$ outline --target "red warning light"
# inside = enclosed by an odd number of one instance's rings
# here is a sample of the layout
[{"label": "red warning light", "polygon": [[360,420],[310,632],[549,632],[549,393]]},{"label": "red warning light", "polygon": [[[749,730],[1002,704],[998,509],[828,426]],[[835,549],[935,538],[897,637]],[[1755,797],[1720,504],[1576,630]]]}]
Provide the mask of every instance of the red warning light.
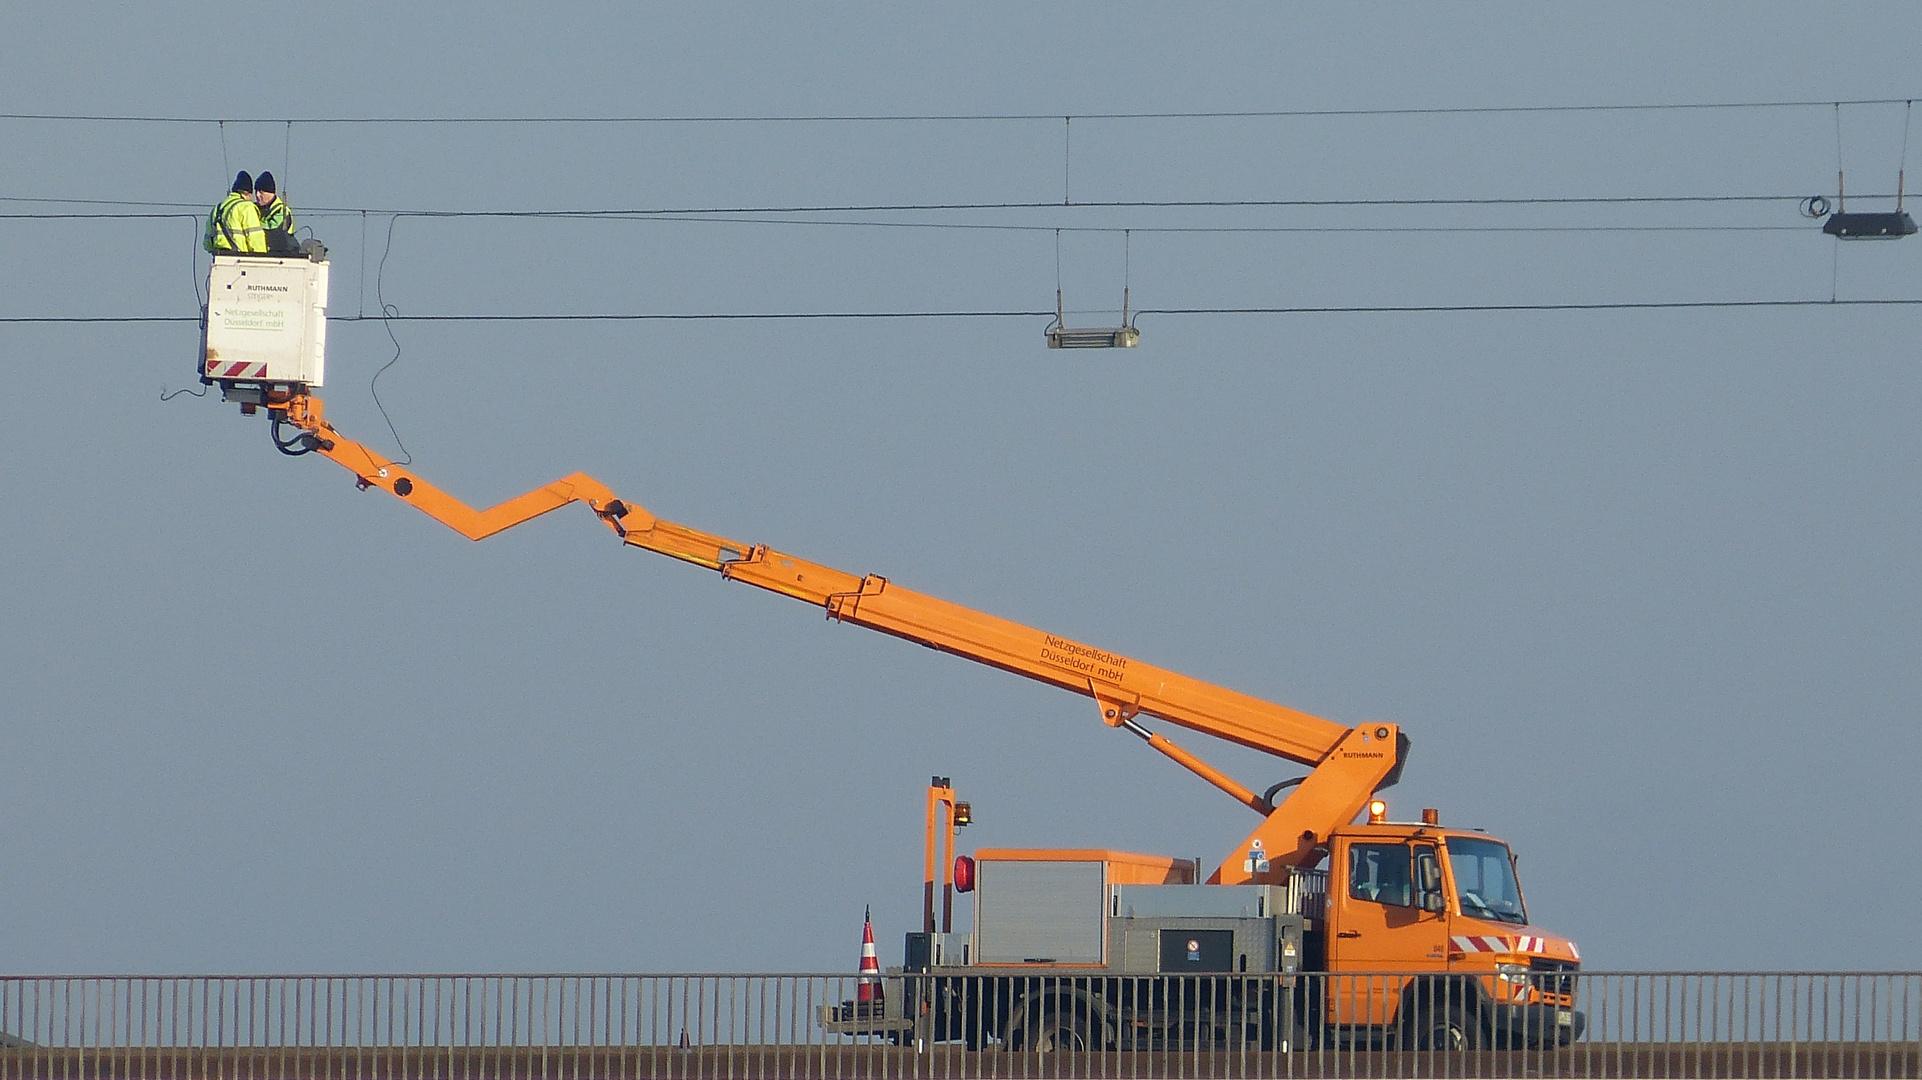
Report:
[{"label": "red warning light", "polygon": [[955,857],[953,875],[954,884],[956,891],[964,893],[971,892],[975,885],[975,860],[969,856],[964,855]]}]

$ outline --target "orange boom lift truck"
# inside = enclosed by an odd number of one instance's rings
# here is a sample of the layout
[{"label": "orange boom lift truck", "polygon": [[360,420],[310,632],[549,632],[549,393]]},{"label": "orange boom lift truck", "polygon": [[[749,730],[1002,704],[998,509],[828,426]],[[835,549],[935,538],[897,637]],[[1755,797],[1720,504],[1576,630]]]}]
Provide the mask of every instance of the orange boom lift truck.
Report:
[{"label": "orange boom lift truck", "polygon": [[[929,790],[924,919],[882,1001],[823,1006],[821,1020],[829,1031],[1032,1049],[1143,1049],[1182,1046],[1396,1045],[1438,1049],[1568,1042],[1582,1033],[1573,993],[1579,957],[1573,942],[1529,924],[1508,846],[1482,832],[1445,828],[1432,809],[1413,822],[1391,822],[1375,793],[1398,780],[1410,743],[1394,723],[1343,725],[904,588],[881,576],[850,574],[760,545],[743,543],[663,520],[579,472],[480,512],[342,434],[324,418],[317,367],[277,370],[270,359],[243,379],[204,363],[201,374],[248,414],[267,413],[275,445],[288,456],[319,454],[348,469],[361,489],[381,488],[474,541],[578,501],[626,545],[653,551],[821,608],[830,620],[866,627],[1089,697],[1103,723],[1131,733],[1252,811],[1258,823],[1203,884],[1193,861],[1101,850],[985,850],[954,858],[954,828],[968,824],[973,809],[939,776]],[[1145,725],[1151,719],[1182,727],[1308,767],[1305,775],[1257,794]],[[952,895],[957,890],[974,894],[972,931],[953,932]],[[937,930],[934,886],[937,848],[942,852],[943,909]],[[222,341],[217,322],[209,332],[210,354]],[[214,273],[238,274],[224,257]]]}]

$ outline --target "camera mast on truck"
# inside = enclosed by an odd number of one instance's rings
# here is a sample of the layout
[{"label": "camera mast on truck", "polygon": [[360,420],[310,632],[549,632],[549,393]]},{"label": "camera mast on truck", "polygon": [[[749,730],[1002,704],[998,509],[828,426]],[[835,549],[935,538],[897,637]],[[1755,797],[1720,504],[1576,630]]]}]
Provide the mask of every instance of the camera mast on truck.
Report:
[{"label": "camera mast on truck", "polygon": [[[1374,793],[1398,780],[1410,743],[1394,723],[1347,726],[907,589],[879,575],[858,575],[658,518],[581,472],[479,511],[333,428],[313,391],[321,384],[326,279],[324,263],[225,256],[215,258],[202,375],[247,414],[267,411],[276,448],[292,457],[318,453],[351,471],[360,489],[381,488],[473,541],[579,501],[622,541],[824,609],[829,619],[872,629],[1086,696],[1105,724],[1126,730],[1254,812],[1260,820],[1202,886],[1192,861],[1099,850],[982,850],[963,863],[975,896],[972,933],[935,932],[932,914],[935,810],[948,813],[947,851],[969,811],[944,780],[930,792],[926,922],[908,941],[909,968],[954,975],[936,1004],[888,994],[886,1010],[827,1008],[822,1019],[832,1030],[870,1033],[923,1022],[930,1037],[1023,1045],[1152,1045],[1174,1036],[1156,1025],[1153,997],[1111,994],[1102,974],[1275,973],[1267,993],[1223,995],[1208,1006],[1208,1030],[1225,1039],[1260,1038],[1264,1046],[1327,1038],[1458,1046],[1519,1037],[1536,1044],[1571,1040],[1581,1031],[1570,977],[1580,961],[1573,942],[1529,926],[1508,847],[1485,834],[1443,828],[1431,810],[1417,823],[1391,823]],[[1307,775],[1257,794],[1143,723],[1152,718],[1307,766]],[[1313,972],[1391,974],[1362,980],[1297,982]],[[307,292],[274,283],[298,269]]]}]

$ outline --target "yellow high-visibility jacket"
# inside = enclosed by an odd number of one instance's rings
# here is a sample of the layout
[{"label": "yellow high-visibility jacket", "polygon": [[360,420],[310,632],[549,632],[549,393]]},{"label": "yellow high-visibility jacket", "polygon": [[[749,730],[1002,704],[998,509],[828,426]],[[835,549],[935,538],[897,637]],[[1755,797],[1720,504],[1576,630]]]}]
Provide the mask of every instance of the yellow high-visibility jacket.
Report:
[{"label": "yellow high-visibility jacket", "polygon": [[231,252],[252,253],[267,253],[265,235],[257,205],[246,195],[231,191],[210,214],[205,231],[204,246],[209,253]]},{"label": "yellow high-visibility jacket", "polygon": [[259,211],[262,225],[265,231],[269,233],[280,231],[286,233],[290,240],[296,228],[294,216],[285,201],[277,195],[266,208]]}]

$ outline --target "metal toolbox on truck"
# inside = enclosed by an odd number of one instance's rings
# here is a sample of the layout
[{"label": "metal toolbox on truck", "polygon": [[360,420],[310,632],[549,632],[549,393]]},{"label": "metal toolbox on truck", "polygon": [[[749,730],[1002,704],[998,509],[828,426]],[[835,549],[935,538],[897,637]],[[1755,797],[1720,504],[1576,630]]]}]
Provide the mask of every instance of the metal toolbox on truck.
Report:
[{"label": "metal toolbox on truck", "polygon": [[1108,962],[1107,918],[1115,888],[1133,885],[1187,884],[1194,881],[1194,865],[1186,860],[1104,850],[986,849],[976,852],[975,925],[972,960],[978,964],[1097,966]]}]

